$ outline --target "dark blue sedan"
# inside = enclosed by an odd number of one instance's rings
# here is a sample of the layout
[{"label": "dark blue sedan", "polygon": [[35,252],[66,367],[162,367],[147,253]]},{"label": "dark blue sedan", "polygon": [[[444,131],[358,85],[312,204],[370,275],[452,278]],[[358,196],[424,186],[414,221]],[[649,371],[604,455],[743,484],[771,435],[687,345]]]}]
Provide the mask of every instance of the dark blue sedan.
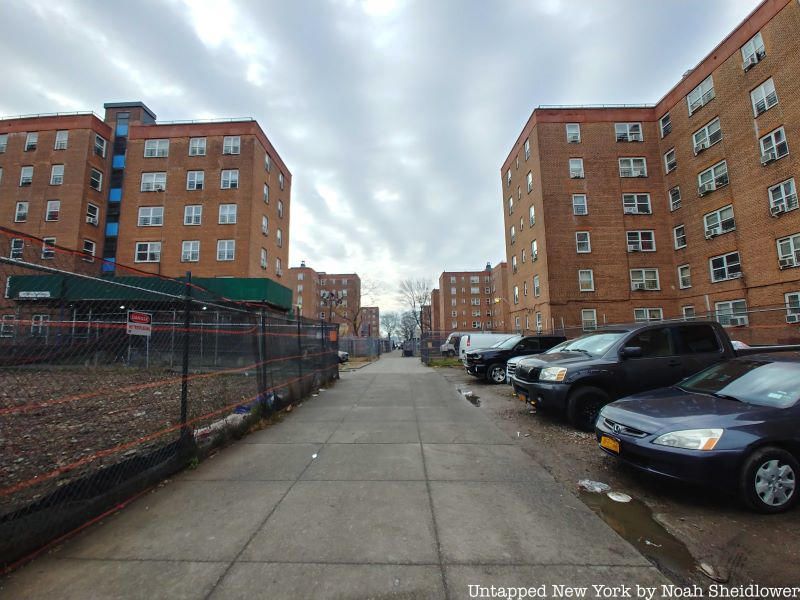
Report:
[{"label": "dark blue sedan", "polygon": [[713,486],[737,492],[749,507],[762,512],[781,512],[793,506],[798,497],[797,480],[800,470],[800,352],[758,354],[718,363],[670,387],[630,396],[607,405],[601,411],[595,426],[597,440],[604,451],[637,468],[655,474],[694,483]]}]

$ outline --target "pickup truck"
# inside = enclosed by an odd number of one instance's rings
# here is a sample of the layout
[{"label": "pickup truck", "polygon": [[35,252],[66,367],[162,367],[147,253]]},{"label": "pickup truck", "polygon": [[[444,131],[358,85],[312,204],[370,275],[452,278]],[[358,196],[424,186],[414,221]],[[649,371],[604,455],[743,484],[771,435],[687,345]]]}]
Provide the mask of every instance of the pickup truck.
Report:
[{"label": "pickup truck", "polygon": [[511,358],[522,355],[531,355],[540,353],[566,340],[565,336],[521,336],[517,335],[509,338],[498,345],[488,348],[471,350],[465,353],[465,368],[468,373],[479,378],[483,378],[492,383],[499,384],[506,382],[506,362]]},{"label": "pickup truck", "polygon": [[610,326],[558,345],[544,353],[519,361],[511,381],[515,393],[522,399],[544,410],[553,410],[564,414],[573,426],[588,431],[592,430],[601,408],[612,401],[633,394],[674,384],[714,363],[743,355],[779,349],[786,350],[798,347],[756,347],[736,350],[722,326],[714,320],[695,320]]}]

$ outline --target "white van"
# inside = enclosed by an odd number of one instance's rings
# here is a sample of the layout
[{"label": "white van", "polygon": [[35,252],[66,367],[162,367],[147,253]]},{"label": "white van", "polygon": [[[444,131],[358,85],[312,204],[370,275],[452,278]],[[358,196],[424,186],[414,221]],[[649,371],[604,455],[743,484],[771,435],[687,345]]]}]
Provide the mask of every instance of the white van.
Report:
[{"label": "white van", "polygon": [[441,344],[440,349],[442,355],[451,357],[456,356],[460,338],[468,332],[455,331],[450,333],[443,344]]},{"label": "white van", "polygon": [[468,333],[461,336],[459,343],[459,358],[463,363],[466,360],[465,353],[470,350],[490,347],[511,337],[518,334],[506,333]]}]

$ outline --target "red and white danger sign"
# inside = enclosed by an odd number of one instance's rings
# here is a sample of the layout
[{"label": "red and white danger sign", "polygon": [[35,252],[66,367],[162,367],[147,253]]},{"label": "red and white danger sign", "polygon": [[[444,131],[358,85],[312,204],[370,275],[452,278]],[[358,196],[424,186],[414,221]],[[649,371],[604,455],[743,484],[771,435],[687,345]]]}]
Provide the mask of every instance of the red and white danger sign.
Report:
[{"label": "red and white danger sign", "polygon": [[150,336],[152,329],[152,314],[138,311],[128,311],[127,316],[127,333],[131,335],[139,335]]}]

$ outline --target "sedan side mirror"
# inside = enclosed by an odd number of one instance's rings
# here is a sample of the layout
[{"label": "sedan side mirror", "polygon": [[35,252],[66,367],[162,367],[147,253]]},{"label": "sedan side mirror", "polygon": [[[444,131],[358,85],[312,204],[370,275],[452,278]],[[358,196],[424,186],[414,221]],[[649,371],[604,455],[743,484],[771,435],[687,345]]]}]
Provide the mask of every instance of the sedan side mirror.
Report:
[{"label": "sedan side mirror", "polygon": [[623,358],[638,358],[643,356],[643,352],[641,347],[637,346],[627,346],[622,348],[620,355]]}]

